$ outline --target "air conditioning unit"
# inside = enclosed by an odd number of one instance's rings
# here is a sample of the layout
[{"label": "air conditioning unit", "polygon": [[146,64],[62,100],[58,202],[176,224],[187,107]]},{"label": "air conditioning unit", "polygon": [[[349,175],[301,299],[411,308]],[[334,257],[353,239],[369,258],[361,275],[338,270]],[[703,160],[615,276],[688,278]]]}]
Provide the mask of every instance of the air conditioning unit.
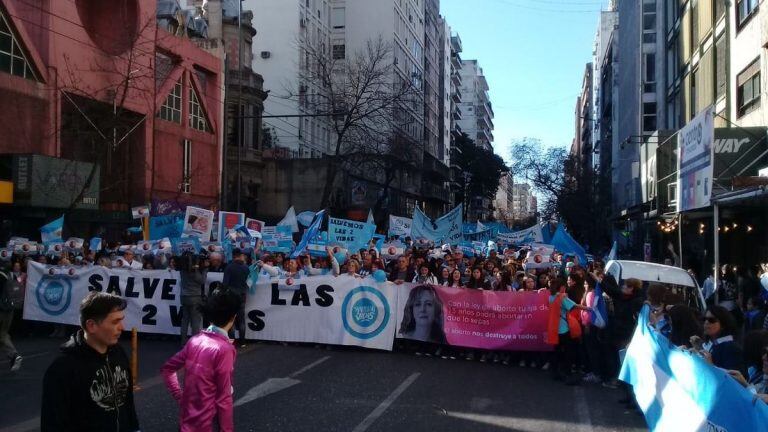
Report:
[{"label": "air conditioning unit", "polygon": [[260,55],[262,59],[269,59],[271,56],[271,52],[269,51],[261,51]]}]

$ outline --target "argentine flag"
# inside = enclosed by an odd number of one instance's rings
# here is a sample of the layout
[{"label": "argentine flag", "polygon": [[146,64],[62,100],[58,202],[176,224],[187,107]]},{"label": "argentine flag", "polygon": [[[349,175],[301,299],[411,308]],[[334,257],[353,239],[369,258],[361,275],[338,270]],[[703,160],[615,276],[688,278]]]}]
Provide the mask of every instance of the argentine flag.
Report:
[{"label": "argentine flag", "polygon": [[594,303],[592,311],[590,312],[592,316],[591,316],[593,325],[601,329],[606,327],[607,323],[607,309],[603,295],[601,284],[598,282],[595,287],[594,292]]}]

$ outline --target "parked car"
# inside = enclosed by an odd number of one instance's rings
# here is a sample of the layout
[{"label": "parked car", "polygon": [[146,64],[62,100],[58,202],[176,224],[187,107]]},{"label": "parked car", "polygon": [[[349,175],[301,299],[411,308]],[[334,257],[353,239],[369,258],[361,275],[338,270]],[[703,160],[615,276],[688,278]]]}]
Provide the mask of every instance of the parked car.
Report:
[{"label": "parked car", "polygon": [[693,276],[681,268],[665,265],[640,261],[618,260],[610,260],[605,267],[605,272],[612,275],[620,286],[628,279],[633,278],[641,280],[645,290],[650,283],[661,283],[667,285],[672,291],[681,295],[685,304],[694,309],[703,312],[706,308],[706,303],[699,285]]}]

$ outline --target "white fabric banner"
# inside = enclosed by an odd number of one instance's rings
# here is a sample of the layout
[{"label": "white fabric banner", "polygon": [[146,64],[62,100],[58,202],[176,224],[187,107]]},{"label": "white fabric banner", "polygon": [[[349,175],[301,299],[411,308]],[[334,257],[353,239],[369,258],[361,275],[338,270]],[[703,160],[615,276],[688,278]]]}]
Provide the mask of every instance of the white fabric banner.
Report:
[{"label": "white fabric banner", "polygon": [[166,270],[146,270],[108,269],[100,266],[79,268],[47,266],[31,261],[28,266],[28,274],[24,308],[24,319],[75,325],[79,325],[79,304],[89,291],[97,290],[119,295],[127,301],[125,329],[137,328],[140,332],[175,334],[179,334],[181,316],[179,296],[180,292],[178,272]]},{"label": "white fabric banner", "polygon": [[392,349],[396,326],[397,289],[395,285],[387,282],[379,283],[370,278],[361,279],[342,275],[338,277],[330,276],[313,276],[294,281],[283,279],[267,283],[259,282],[256,288],[256,294],[249,297],[246,310],[247,336],[252,339],[348,345],[387,350]]},{"label": "white fabric banner", "polygon": [[395,216],[389,215],[389,224],[388,237],[405,237],[411,235],[411,228],[413,220],[411,218]]},{"label": "white fabric banner", "polygon": [[[246,336],[250,339],[349,345],[386,350],[392,349],[397,319],[397,287],[389,282],[379,283],[370,278],[362,279],[343,275],[306,277],[298,280],[278,279],[260,281],[256,286],[255,294],[246,296]],[[151,333],[179,334],[181,320],[179,272],[164,270],[137,270],[109,269],[102,267],[80,268],[61,268],[29,262],[24,312],[24,319],[75,325],[79,325],[79,304],[89,291],[98,290],[122,296],[127,302],[125,328]],[[209,273],[207,292],[224,277],[222,273]]]}]

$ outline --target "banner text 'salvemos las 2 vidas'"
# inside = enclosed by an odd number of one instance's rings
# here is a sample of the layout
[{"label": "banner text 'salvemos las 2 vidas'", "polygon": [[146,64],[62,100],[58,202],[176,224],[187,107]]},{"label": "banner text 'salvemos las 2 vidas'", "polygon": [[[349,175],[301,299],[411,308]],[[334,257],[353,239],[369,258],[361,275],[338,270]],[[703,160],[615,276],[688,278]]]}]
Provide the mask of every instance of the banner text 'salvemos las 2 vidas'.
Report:
[{"label": "banner text 'salvemos las 2 vidas'", "polygon": [[[370,278],[363,279],[344,276],[318,276],[293,279],[260,279],[254,294],[246,296],[246,337],[251,339],[348,345],[387,350],[391,350],[395,336],[420,340],[429,340],[460,346],[493,349],[520,350],[548,350],[543,343],[547,320],[546,295],[530,293],[488,292],[438,287],[425,291],[414,284],[395,285],[387,282],[379,283]],[[119,295],[127,300],[125,327],[148,333],[179,334],[181,319],[179,272],[165,270],[143,270],[109,269],[101,267],[81,268],[58,268],[30,262],[24,308],[24,319],[79,325],[79,303],[89,291],[97,290]],[[223,273],[208,273],[208,292],[221,282]],[[437,330],[425,332],[425,324]],[[429,338],[424,335],[442,335]]]},{"label": "banner text 'salvemos las 2 vidas'", "polygon": [[548,300],[546,294],[531,292],[497,292],[435,286],[403,284],[398,294],[398,310],[400,318],[397,337],[402,338],[464,347],[497,350],[526,351],[547,351],[552,349],[545,342],[548,317]]}]

